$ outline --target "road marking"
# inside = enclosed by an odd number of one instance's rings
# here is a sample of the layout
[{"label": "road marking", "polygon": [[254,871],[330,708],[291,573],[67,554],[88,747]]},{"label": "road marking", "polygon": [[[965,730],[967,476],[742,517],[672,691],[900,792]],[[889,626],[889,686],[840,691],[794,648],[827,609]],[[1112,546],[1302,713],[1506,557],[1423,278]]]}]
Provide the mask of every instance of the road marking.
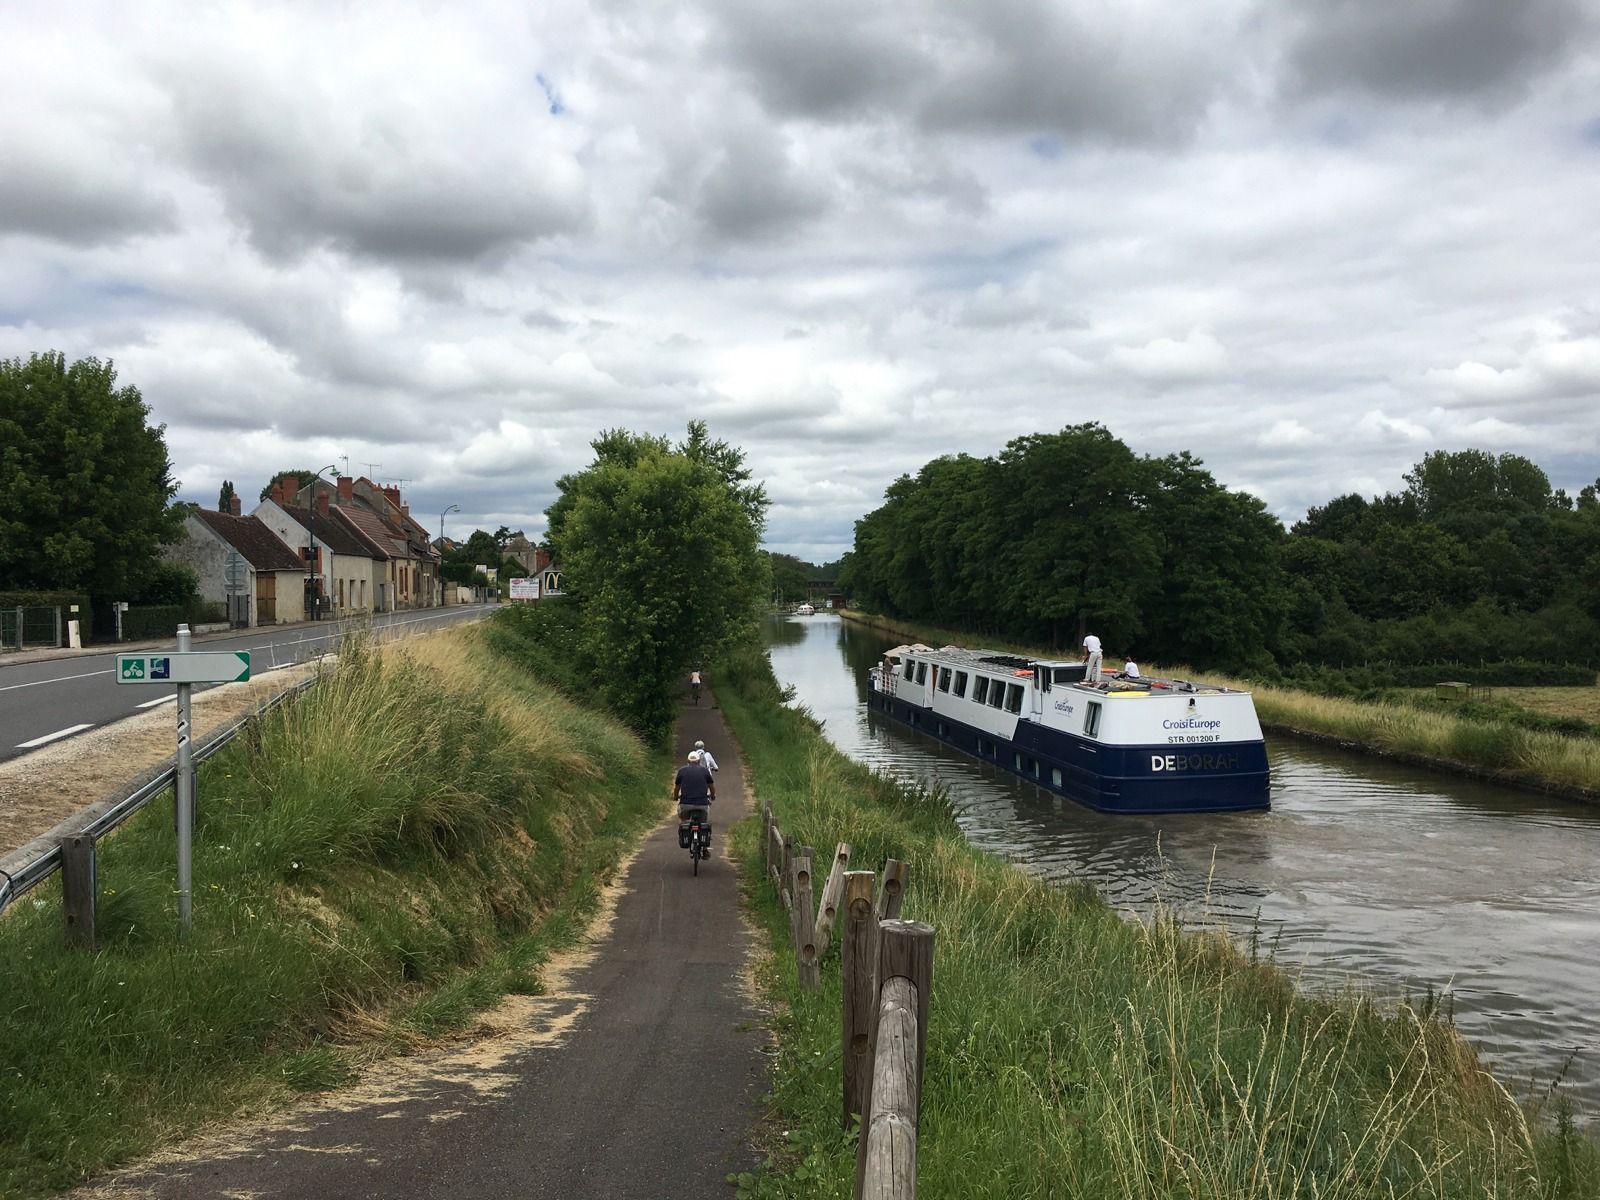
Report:
[{"label": "road marking", "polygon": [[142,709],[154,707],[163,704],[176,701],[176,694],[172,694],[139,704],[135,707]]},{"label": "road marking", "polygon": [[92,727],[92,723],[85,723],[72,726],[32,740],[17,744],[17,749],[28,749],[35,748],[56,740],[67,737]]},{"label": "road marking", "polygon": [[68,681],[106,674],[113,674],[114,670],[109,669],[102,671],[96,671],[81,674],[42,680],[22,684],[8,685],[0,688],[0,692],[52,683]]}]

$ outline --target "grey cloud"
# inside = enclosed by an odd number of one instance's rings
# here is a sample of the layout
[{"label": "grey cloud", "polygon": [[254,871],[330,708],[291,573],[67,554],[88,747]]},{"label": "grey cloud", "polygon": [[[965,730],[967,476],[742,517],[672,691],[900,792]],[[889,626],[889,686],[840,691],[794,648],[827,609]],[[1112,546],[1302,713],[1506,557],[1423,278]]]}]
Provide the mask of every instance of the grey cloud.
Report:
[{"label": "grey cloud", "polygon": [[1389,99],[1498,98],[1522,92],[1531,79],[1560,61],[1576,44],[1575,35],[1593,23],[1592,11],[1580,0],[1331,0],[1322,4],[1303,6],[1297,38],[1290,48],[1291,83],[1310,93],[1368,92]]},{"label": "grey cloud", "polygon": [[819,183],[802,175],[789,159],[775,130],[748,128],[731,135],[701,188],[698,210],[714,236],[742,240],[759,240],[781,234],[819,215],[827,205],[825,191]]},{"label": "grey cloud", "polygon": [[92,163],[66,164],[20,153],[14,148],[0,148],[0,232],[25,233],[83,247],[117,242],[129,236],[170,231],[175,226],[176,210],[170,198],[123,172],[103,170]]},{"label": "grey cloud", "polygon": [[[576,165],[555,155],[536,161],[510,129],[499,129],[478,154],[470,144],[478,130],[416,131],[376,110],[357,128],[344,129],[337,110],[351,97],[287,95],[264,80],[240,86],[218,76],[191,75],[172,79],[174,112],[183,147],[195,171],[214,186],[261,251],[276,258],[293,257],[324,241],[364,257],[423,263],[491,258],[524,243],[582,228],[590,216],[582,176]],[[507,113],[504,121],[515,125],[520,114]]]}]

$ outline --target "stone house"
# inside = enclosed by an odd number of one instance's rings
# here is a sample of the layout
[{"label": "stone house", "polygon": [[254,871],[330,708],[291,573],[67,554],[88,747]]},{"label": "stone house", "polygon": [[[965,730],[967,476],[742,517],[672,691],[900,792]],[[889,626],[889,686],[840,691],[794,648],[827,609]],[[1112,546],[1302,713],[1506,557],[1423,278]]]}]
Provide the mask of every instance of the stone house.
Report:
[{"label": "stone house", "polygon": [[239,497],[232,498],[234,511],[226,513],[193,507],[185,518],[181,540],[163,549],[163,558],[188,567],[196,573],[202,599],[226,606],[231,624],[248,627],[295,622],[305,619],[306,570],[294,552],[260,519],[239,514]]},{"label": "stone house", "polygon": [[374,553],[330,509],[326,491],[317,497],[317,511],[287,506],[285,483],[275,484],[270,498],[259,505],[253,513],[305,562],[315,539],[315,571],[320,595],[325,598],[324,611],[338,617],[373,611],[376,601]]}]

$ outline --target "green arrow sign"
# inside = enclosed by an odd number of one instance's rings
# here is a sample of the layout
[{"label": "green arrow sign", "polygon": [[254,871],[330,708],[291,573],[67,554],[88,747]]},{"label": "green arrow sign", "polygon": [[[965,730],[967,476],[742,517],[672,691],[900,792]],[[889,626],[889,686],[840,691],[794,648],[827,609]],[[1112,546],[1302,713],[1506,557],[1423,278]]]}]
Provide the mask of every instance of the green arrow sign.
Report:
[{"label": "green arrow sign", "polygon": [[219,652],[168,652],[135,655],[125,654],[117,656],[117,684],[161,684],[239,682],[247,681],[250,676],[250,656],[248,651]]}]

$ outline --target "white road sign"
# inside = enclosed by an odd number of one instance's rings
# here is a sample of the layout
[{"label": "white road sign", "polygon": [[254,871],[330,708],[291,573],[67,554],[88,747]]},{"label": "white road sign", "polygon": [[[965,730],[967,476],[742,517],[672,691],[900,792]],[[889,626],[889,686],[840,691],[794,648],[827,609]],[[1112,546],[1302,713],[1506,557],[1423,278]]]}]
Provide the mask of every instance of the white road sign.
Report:
[{"label": "white road sign", "polygon": [[116,682],[120,684],[176,684],[247,681],[250,676],[250,655],[247,651],[191,652],[118,654]]}]

